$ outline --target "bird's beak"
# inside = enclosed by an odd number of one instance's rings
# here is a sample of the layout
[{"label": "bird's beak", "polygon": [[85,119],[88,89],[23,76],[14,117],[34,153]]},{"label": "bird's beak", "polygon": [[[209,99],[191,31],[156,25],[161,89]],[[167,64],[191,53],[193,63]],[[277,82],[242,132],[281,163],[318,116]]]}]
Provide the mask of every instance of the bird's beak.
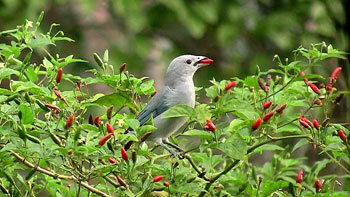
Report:
[{"label": "bird's beak", "polygon": [[214,62],[212,59],[205,57],[204,58],[200,60],[197,62],[198,66],[203,67],[201,66],[206,66],[212,63],[213,62]]}]

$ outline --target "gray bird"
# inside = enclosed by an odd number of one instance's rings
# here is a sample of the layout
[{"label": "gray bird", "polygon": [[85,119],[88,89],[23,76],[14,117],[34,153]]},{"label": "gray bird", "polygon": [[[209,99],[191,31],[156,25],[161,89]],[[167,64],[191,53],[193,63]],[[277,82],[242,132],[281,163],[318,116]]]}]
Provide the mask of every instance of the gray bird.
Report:
[{"label": "gray bird", "polygon": [[[175,156],[179,155],[167,146],[168,145],[181,151],[183,151],[183,149],[176,145],[169,142],[168,137],[175,133],[179,128],[185,124],[188,118],[186,117],[162,118],[162,117],[167,110],[173,106],[180,104],[184,104],[189,106],[194,107],[195,103],[195,89],[193,81],[194,73],[200,68],[208,65],[214,61],[204,56],[183,55],[182,56],[176,57],[170,64],[166,73],[164,86],[151,98],[149,102],[136,118],[140,123],[142,125],[148,121],[153,113],[154,125],[157,129],[153,131],[151,135],[147,139],[148,141],[152,141],[163,147],[173,155]],[[128,143],[130,145],[125,149],[128,149],[132,145]]]}]

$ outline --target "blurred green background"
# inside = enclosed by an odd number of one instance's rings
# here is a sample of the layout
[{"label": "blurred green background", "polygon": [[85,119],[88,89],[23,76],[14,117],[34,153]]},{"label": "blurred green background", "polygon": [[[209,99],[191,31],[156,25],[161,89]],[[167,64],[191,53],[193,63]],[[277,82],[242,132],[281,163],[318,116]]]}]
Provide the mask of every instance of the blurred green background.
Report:
[{"label": "blurred green background", "polygon": [[[41,31],[46,33],[52,23],[57,23],[61,26],[55,29],[64,31],[65,35],[75,40],[74,43],[60,43],[52,50],[62,56],[73,54],[79,58],[90,60],[91,64],[78,64],[70,67],[78,72],[95,67],[92,54],[96,52],[102,55],[105,49],[109,49],[112,64],[117,68],[124,62],[128,62],[128,70],[139,77],[146,76],[155,79],[155,86],[159,87],[162,83],[163,75],[169,62],[175,57],[182,54],[205,55],[215,60],[215,65],[198,71],[195,81],[197,85],[207,87],[210,79],[214,76],[217,80],[226,79],[235,76],[243,78],[256,72],[257,64],[264,71],[272,67],[276,67],[276,63],[272,61],[274,55],[279,54],[282,60],[286,58],[292,58],[292,51],[301,45],[309,47],[311,43],[319,43],[323,41],[343,51],[350,52],[350,1],[346,0],[197,0],[47,0],[0,0],[0,30],[11,29],[23,23],[25,19],[35,21],[41,11],[45,11],[45,16],[41,26]],[[338,65],[344,66],[340,83],[343,89],[348,89],[349,85],[348,74],[348,62],[331,62],[320,69],[312,71],[326,76]]]}]

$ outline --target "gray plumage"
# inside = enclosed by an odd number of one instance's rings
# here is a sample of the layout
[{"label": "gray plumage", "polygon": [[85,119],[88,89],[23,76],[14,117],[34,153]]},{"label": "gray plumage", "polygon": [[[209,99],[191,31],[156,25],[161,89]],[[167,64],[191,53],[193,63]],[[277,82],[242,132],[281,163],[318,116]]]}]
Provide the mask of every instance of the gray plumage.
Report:
[{"label": "gray plumage", "polygon": [[170,64],[166,73],[164,86],[152,97],[147,105],[140,113],[137,118],[141,125],[148,121],[153,113],[154,125],[157,129],[146,139],[152,141],[163,147],[174,155],[178,155],[165,144],[167,144],[183,152],[181,148],[169,142],[168,137],[175,133],[187,121],[187,117],[166,118],[162,118],[162,115],[171,107],[180,104],[185,104],[194,107],[195,103],[195,89],[193,80],[194,73],[201,67],[209,64],[214,61],[203,56],[184,55],[176,57]]}]

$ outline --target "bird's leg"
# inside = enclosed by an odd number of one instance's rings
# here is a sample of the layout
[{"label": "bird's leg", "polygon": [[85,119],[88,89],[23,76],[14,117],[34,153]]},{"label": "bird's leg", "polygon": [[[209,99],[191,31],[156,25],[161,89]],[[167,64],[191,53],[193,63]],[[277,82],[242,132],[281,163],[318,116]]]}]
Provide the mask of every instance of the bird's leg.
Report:
[{"label": "bird's leg", "polygon": [[185,152],[184,149],[183,149],[180,147],[170,142],[168,138],[164,138],[163,140],[163,144],[164,143],[171,146],[172,147],[176,149],[181,152]]},{"label": "bird's leg", "polygon": [[167,146],[164,144],[162,140],[159,140],[157,143],[165,149],[175,157],[179,157],[179,154],[171,149]]}]

